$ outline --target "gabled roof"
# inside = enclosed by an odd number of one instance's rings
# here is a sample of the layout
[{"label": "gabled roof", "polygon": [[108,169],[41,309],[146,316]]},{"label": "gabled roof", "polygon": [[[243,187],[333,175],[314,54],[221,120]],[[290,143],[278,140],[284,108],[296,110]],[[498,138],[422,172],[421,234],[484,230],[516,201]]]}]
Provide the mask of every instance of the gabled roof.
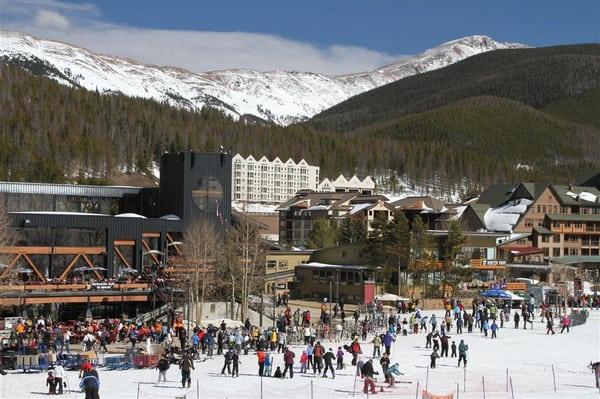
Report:
[{"label": "gabled roof", "polygon": [[580,177],[577,181],[577,185],[582,186],[590,186],[600,188],[600,171],[594,171],[596,172],[589,173]]},{"label": "gabled roof", "polygon": [[483,204],[478,203],[474,204],[470,204],[467,208],[471,208],[481,223],[484,227],[486,226],[485,221],[485,215],[487,211],[488,211],[490,207],[488,204]]},{"label": "gabled roof", "polygon": [[513,184],[492,184],[485,189],[480,195],[478,201],[479,204],[487,204],[492,207],[496,207],[504,203],[510,199],[517,185]]},{"label": "gabled roof", "polygon": [[428,196],[417,196],[413,197],[408,197],[392,202],[390,205],[399,210],[416,211],[422,211],[437,212],[441,213],[447,210],[444,205],[442,201],[432,197]]},{"label": "gabled roof", "polygon": [[568,206],[600,207],[600,202],[598,202],[600,198],[600,191],[594,187],[575,186],[555,185],[551,185],[550,187],[557,197],[561,205]]}]

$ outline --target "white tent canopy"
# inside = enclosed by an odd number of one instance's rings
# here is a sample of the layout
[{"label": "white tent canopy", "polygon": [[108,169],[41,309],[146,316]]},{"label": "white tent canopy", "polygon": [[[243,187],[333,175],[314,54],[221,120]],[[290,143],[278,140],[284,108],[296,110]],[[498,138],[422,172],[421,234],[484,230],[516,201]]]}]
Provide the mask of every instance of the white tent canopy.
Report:
[{"label": "white tent canopy", "polygon": [[375,296],[375,300],[380,301],[391,301],[395,302],[400,301],[410,301],[411,299],[409,298],[401,297],[397,295],[389,293],[386,293]]}]

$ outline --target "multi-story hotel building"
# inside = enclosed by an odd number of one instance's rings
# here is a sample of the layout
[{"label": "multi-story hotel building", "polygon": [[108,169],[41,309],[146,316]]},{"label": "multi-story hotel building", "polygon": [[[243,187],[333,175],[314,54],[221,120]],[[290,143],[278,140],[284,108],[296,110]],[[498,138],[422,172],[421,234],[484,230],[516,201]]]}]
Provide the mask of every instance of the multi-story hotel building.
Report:
[{"label": "multi-story hotel building", "polygon": [[316,190],[319,180],[319,167],[310,165],[303,159],[297,163],[290,159],[284,162],[277,157],[272,162],[264,156],[257,160],[251,155],[246,158],[237,153],[233,158],[232,179],[232,197],[233,201],[269,204],[278,204],[292,198],[298,191],[307,189]]}]

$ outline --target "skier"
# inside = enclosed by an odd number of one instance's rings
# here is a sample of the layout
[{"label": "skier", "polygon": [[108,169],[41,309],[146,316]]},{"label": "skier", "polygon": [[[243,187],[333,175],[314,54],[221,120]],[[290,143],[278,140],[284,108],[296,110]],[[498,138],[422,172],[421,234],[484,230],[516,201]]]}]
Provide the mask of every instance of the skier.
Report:
[{"label": "skier", "polygon": [[466,367],[467,361],[467,357],[468,345],[464,343],[464,340],[461,340],[458,348],[459,354],[458,363],[458,367],[460,367],[461,359],[464,363],[464,367]]},{"label": "skier", "polygon": [[568,316],[566,315],[564,315],[562,319],[562,328],[560,332],[562,334],[566,328],[567,332],[568,334],[569,332],[570,320]]},{"label": "skier", "polygon": [[99,399],[99,379],[98,372],[94,369],[90,363],[87,363],[83,371],[83,375],[80,384],[80,389],[85,390],[85,399]]},{"label": "skier", "polygon": [[162,358],[159,361],[157,365],[157,369],[159,370],[159,374],[157,383],[160,383],[162,377],[163,382],[167,382],[166,375],[168,368],[169,370],[170,364],[169,366],[169,361],[166,354],[163,354]]},{"label": "skier", "polygon": [[361,373],[364,379],[364,383],[363,390],[364,393],[369,393],[369,388],[372,395],[377,393],[375,388],[374,379],[374,375],[379,373],[374,371],[372,361],[370,358],[367,362],[365,362],[361,368]]},{"label": "skier", "polygon": [[440,357],[437,351],[438,350],[434,348],[434,349],[430,356],[431,359],[430,368],[434,369],[435,367],[436,369],[436,359]]},{"label": "skier", "polygon": [[451,338],[447,335],[445,335],[441,337],[441,352],[440,356],[443,357],[448,357],[449,342],[449,338]]},{"label": "skier", "polygon": [[[233,353],[233,349],[230,349],[225,353],[224,358],[224,363],[223,367],[221,371],[221,374],[225,374],[225,370],[227,370],[227,375],[231,374],[231,362]],[[160,382],[160,378],[159,376],[159,380]]]},{"label": "skier", "polygon": [[271,377],[272,371],[273,361],[273,357],[270,352],[266,352],[264,364],[264,368],[263,375],[269,377]]},{"label": "skier", "polygon": [[495,320],[493,320],[493,321],[490,328],[492,332],[491,337],[492,339],[497,338],[497,333],[498,325],[497,325]]},{"label": "skier", "polygon": [[181,370],[182,384],[182,388],[185,388],[186,381],[189,389],[191,385],[191,370],[189,369],[194,369],[193,361],[188,353],[184,354],[182,359],[179,363],[179,367]]},{"label": "skier", "polygon": [[238,377],[239,375],[239,363],[240,363],[239,359],[239,355],[237,351],[233,351],[232,358],[232,366],[233,364],[232,371],[232,378],[234,377]]},{"label": "skier", "polygon": [[391,344],[396,340],[389,334],[389,332],[388,331],[384,336],[382,340],[383,343],[385,347],[385,352],[388,356],[390,353]]},{"label": "skier", "polygon": [[555,333],[553,329],[553,321],[552,317],[548,317],[547,320],[546,329],[547,327],[547,336],[551,331],[553,336]]},{"label": "skier", "polygon": [[314,347],[313,354],[313,374],[316,374],[318,370],[318,374],[319,376],[322,370],[322,357],[324,353],[324,349],[320,343],[318,341]]},{"label": "skier", "polygon": [[518,330],[519,324],[520,317],[518,312],[515,312],[514,317],[514,328]]},{"label": "skier", "polygon": [[46,385],[49,388],[48,395],[56,395],[57,382],[56,381],[53,371],[49,371],[47,377],[46,381]]},{"label": "skier", "polygon": [[258,372],[259,376],[263,376],[264,370],[265,360],[266,354],[264,350],[260,349],[259,349],[256,354],[257,355],[259,370]]},{"label": "skier", "polygon": [[307,369],[308,357],[306,351],[307,350],[304,350],[300,358],[300,363],[301,365],[300,372],[304,374],[304,372],[305,374]]},{"label": "skier", "polygon": [[454,340],[453,339],[451,346],[451,357],[456,357],[457,355],[457,351],[456,353],[457,347]]},{"label": "skier", "polygon": [[337,364],[336,370],[340,370],[344,369],[344,362],[343,358],[344,356],[344,352],[342,348],[338,346],[338,350],[336,354]]},{"label": "skier", "polygon": [[295,353],[285,346],[284,351],[284,362],[285,366],[283,374],[283,378],[285,378],[288,369],[290,372],[290,378],[293,378],[293,368]]},{"label": "skier", "polygon": [[376,358],[381,356],[381,347],[382,341],[380,336],[379,335],[375,335],[372,342],[373,344],[373,358]]},{"label": "skier", "polygon": [[432,346],[432,339],[433,333],[429,331],[426,337],[426,343],[425,348],[431,348]]},{"label": "skier", "polygon": [[54,372],[54,376],[57,383],[58,393],[59,394],[63,394],[63,381],[66,377],[66,373],[61,363],[60,362],[55,365]]},{"label": "skier", "polygon": [[323,357],[324,363],[324,368],[323,377],[326,378],[328,369],[331,370],[333,380],[335,378],[335,374],[334,369],[332,364],[334,359],[336,358],[331,348],[329,348],[327,352],[328,353],[325,353]]}]

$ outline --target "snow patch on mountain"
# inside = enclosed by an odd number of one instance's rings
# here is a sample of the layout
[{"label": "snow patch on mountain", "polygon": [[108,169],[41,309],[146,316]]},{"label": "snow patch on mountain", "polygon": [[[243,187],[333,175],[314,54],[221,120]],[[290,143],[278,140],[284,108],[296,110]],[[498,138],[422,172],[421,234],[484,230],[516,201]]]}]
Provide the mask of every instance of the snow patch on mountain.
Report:
[{"label": "snow patch on mountain", "polygon": [[493,50],[527,47],[517,43],[502,43],[481,35],[471,36],[445,43],[416,56],[402,59],[398,62],[370,71],[340,76],[332,76],[316,73],[277,70],[265,72],[250,70],[226,70],[195,73],[179,68],[144,64],[130,59],[94,53],[86,49],[54,41],[38,39],[24,33],[0,31],[0,62],[13,63],[24,67],[35,73],[50,77],[60,83],[98,91],[102,93],[121,93],[128,96],[154,99],[174,106],[195,110],[208,106],[216,108],[235,118],[249,114],[281,125],[285,125],[304,120],[353,96],[412,75],[438,69],[477,54]]}]

